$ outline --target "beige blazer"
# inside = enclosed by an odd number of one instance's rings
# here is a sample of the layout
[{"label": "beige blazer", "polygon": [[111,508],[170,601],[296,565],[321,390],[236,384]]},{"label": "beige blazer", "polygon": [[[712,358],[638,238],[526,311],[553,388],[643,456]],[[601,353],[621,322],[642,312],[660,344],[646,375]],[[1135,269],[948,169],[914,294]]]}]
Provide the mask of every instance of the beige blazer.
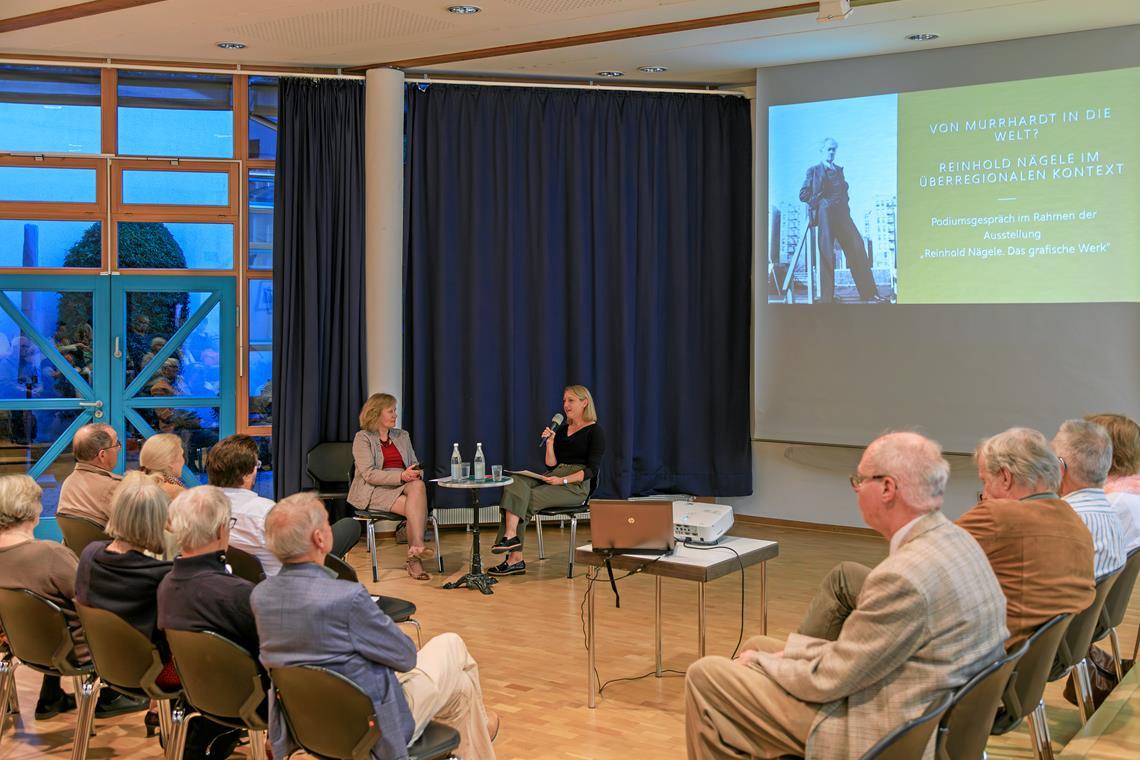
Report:
[{"label": "beige blazer", "polygon": [[[355,468],[355,474],[350,487],[347,501],[355,508],[388,511],[402,493],[405,485],[400,476],[402,469],[383,469],[383,455],[380,450],[380,441],[377,433],[362,430],[357,433],[354,439],[352,449]],[[390,440],[394,442],[406,467],[418,461],[411,443],[410,435],[406,430],[392,428],[389,433]]]},{"label": "beige blazer", "polygon": [[[806,744],[806,758],[858,758],[892,729],[921,714],[1005,652],[1005,598],[986,557],[975,540],[937,511],[916,521],[898,549],[870,572],[859,594],[855,611],[848,617],[836,642],[791,633],[782,656],[759,653],[756,661],[785,690],[802,701],[819,704]],[[933,738],[923,757],[933,758]]]}]

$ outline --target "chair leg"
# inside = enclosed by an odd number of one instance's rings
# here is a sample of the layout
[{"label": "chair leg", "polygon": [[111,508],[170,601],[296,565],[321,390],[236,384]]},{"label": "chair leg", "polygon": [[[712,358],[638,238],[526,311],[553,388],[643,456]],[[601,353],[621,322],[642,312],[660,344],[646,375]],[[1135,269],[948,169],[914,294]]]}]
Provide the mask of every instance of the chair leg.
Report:
[{"label": "chair leg", "polygon": [[428,513],[428,519],[432,525],[434,540],[434,546],[437,558],[438,568],[439,573],[445,573],[443,555],[440,543],[440,537],[438,523],[434,514]]},{"label": "chair leg", "polygon": [[577,517],[575,514],[570,517],[570,531],[568,551],[568,565],[567,578],[572,580],[574,567],[574,554],[576,539]]},{"label": "chair leg", "polygon": [[1054,760],[1044,703],[1043,699],[1038,705],[1027,717],[1029,724],[1031,739],[1036,757],[1040,760]]},{"label": "chair leg", "polygon": [[375,528],[375,521],[370,519],[367,523],[367,544],[371,559],[373,582],[379,582],[378,571],[378,565],[377,550]]},{"label": "chair leg", "polygon": [[422,635],[421,624],[414,618],[409,618],[400,622],[403,624],[409,624],[414,626],[416,630],[417,650],[422,648]]},{"label": "chair leg", "polygon": [[1110,644],[1112,652],[1114,669],[1116,674],[1118,683],[1123,680],[1123,675],[1120,647],[1118,636],[1115,627],[1109,630],[1109,634]]},{"label": "chair leg", "polygon": [[97,676],[93,673],[80,683],[76,694],[78,710],[72,756],[72,760],[85,760],[94,722],[94,714],[101,685]]},{"label": "chair leg", "polygon": [[1089,664],[1086,658],[1074,664],[1074,679],[1081,721],[1082,725],[1086,724],[1095,710],[1093,702],[1091,681],[1088,668]]},{"label": "chair leg", "polygon": [[[535,514],[534,519],[537,540],[539,552],[539,559],[544,561],[545,557],[542,526],[543,520],[541,515]],[[524,526],[520,523],[520,531]]]},{"label": "chair leg", "polygon": [[165,700],[177,702],[171,706],[171,718],[173,730],[171,740],[167,741],[166,754],[167,760],[182,760],[188,735],[189,724],[193,718],[198,717],[198,713],[188,710],[186,705],[177,700]]},{"label": "chair leg", "polygon": [[172,737],[173,731],[172,704],[173,700],[161,700],[157,702],[157,709],[159,720],[159,734],[162,740],[163,746],[169,746]]},{"label": "chair leg", "polygon": [[[0,662],[0,739],[2,739],[3,731],[11,705],[11,695],[15,690],[14,672],[18,664],[14,657],[5,657]],[[13,715],[19,717],[18,709],[13,711]]]},{"label": "chair leg", "polygon": [[249,733],[250,747],[253,760],[266,760],[267,756],[266,750],[267,736],[267,732],[250,730]]}]

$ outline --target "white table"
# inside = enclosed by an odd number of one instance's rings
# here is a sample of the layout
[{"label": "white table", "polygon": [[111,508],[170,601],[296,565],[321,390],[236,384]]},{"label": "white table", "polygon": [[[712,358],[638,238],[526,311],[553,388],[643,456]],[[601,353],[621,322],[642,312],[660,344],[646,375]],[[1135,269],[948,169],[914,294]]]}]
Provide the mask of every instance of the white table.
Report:
[{"label": "white table", "polygon": [[[632,570],[642,567],[645,574],[655,576],[655,609],[656,677],[662,677],[662,577],[694,581],[698,583],[698,630],[699,656],[704,656],[706,646],[705,583],[740,570],[750,565],[761,564],[761,634],[767,634],[766,562],[779,554],[778,542],[730,536],[725,536],[716,546],[703,549],[678,544],[674,554],[659,558],[655,555],[637,554],[614,555],[610,558],[613,569]],[[594,607],[595,581],[588,584],[587,599],[587,635],[588,707],[595,708],[597,691]],[[591,544],[576,548],[575,562],[597,567],[605,565],[607,556],[593,551]]]},{"label": "white table", "polygon": [[461,588],[478,589],[485,595],[490,595],[494,591],[489,587],[496,583],[497,579],[484,573],[481,565],[479,512],[481,506],[478,496],[479,489],[501,488],[513,482],[512,477],[504,477],[498,480],[487,478],[482,480],[441,478],[431,481],[443,488],[468,490],[473,513],[472,522],[472,554],[470,571],[458,579],[443,585],[445,589]]}]

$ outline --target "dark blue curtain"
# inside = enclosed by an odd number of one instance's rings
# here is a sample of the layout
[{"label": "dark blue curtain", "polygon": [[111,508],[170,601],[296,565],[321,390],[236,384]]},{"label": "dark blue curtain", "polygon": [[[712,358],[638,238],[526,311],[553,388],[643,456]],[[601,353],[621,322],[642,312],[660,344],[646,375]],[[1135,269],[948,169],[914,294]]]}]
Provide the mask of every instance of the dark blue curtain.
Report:
[{"label": "dark blue curtain", "polygon": [[364,319],[364,180],[364,91],[363,82],[282,78],[280,88],[274,212],[273,423],[272,451],[275,470],[275,493],[278,500],[310,484],[304,465],[307,451],[321,441],[350,441],[358,428],[357,417],[367,388]]},{"label": "dark blue curtain", "polygon": [[748,103],[740,97],[411,84],[406,91],[405,243],[406,247],[404,420],[425,463],[435,469],[446,468],[453,440],[470,461],[477,441],[483,442],[489,464],[502,463],[509,469],[542,467],[538,435],[560,406],[563,386],[576,382],[590,387],[608,443],[598,495],[610,497],[673,492],[726,496],[750,494],[749,374],[751,243],[751,135]]}]

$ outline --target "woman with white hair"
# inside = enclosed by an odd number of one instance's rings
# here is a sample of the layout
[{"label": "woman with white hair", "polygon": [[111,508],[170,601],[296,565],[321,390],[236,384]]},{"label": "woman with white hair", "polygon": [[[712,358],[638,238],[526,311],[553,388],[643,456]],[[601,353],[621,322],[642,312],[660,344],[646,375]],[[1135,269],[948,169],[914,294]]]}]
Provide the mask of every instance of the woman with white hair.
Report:
[{"label": "woman with white hair", "polygon": [[144,443],[139,454],[140,470],[144,473],[159,476],[161,480],[160,486],[171,501],[186,489],[181,477],[182,470],[185,465],[185,456],[181,438],[173,434],[163,433],[151,436]]},{"label": "woman with white hair", "polygon": [[[0,588],[30,590],[59,606],[67,620],[79,659],[86,661],[89,656],[82,630],[74,606],[77,559],[70,550],[58,542],[35,539],[34,530],[40,519],[42,490],[32,477],[22,474],[0,476]],[[75,698],[62,690],[59,677],[45,675],[35,711],[36,720],[48,719],[75,707]],[[96,716],[105,717],[145,709],[146,701],[133,700],[107,689],[100,697],[96,709]]]}]

